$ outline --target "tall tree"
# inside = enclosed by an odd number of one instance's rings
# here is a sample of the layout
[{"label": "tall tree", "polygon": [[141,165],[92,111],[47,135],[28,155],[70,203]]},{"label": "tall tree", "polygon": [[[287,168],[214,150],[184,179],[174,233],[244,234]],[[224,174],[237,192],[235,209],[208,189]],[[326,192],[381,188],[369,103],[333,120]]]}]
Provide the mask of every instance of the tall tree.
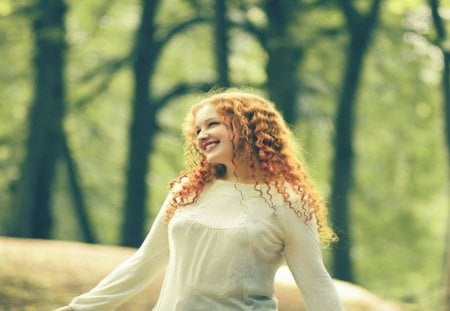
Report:
[{"label": "tall tree", "polygon": [[91,222],[90,218],[88,214],[84,197],[82,189],[80,182],[78,166],[73,156],[67,141],[68,140],[64,132],[61,137],[62,159],[66,164],[69,183],[72,195],[75,212],[80,228],[83,237],[85,242],[92,243],[97,243],[98,241]]},{"label": "tall tree", "polygon": [[[280,1],[274,0],[264,0],[260,9],[264,12],[268,22],[261,25],[256,25],[250,18],[234,23],[233,25],[247,32],[256,38],[267,54],[267,61],[265,70],[267,75],[267,80],[265,85],[270,99],[277,104],[285,119],[290,124],[294,124],[298,118],[296,109],[299,86],[299,80],[297,76],[298,67],[303,55],[303,48],[299,43],[292,31],[292,25],[297,19],[301,1],[293,0]],[[242,4],[241,10],[244,11],[253,9]]]},{"label": "tall tree", "polygon": [[159,4],[159,0],[151,1],[142,0],[142,10],[141,23],[136,35],[134,53],[135,59],[133,65],[134,91],[131,126],[129,133],[129,153],[127,173],[126,196],[124,210],[124,221],[122,229],[122,245],[135,246],[139,245],[144,234],[145,202],[147,192],[147,188],[145,180],[148,168],[148,155],[152,147],[150,139],[151,133],[156,130],[156,122],[155,109],[150,103],[150,97],[149,80],[154,70],[158,53],[155,47],[156,43],[154,38],[155,26],[155,18]]},{"label": "tall tree", "polygon": [[297,70],[301,60],[303,53],[302,47],[299,45],[290,31],[293,21],[295,20],[299,5],[299,1],[293,0],[282,1],[272,0],[265,1],[265,10],[268,20],[268,25],[262,43],[268,55],[268,59],[266,67],[267,77],[267,88],[270,99],[276,103],[288,123],[293,124],[297,119],[297,113],[296,109],[299,84],[299,80],[297,77]]},{"label": "tall tree", "polygon": [[50,204],[52,183],[54,179],[55,164],[60,151],[62,132],[62,121],[64,116],[65,106],[64,68],[66,48],[64,18],[66,11],[66,6],[63,0],[38,0],[35,5],[33,29],[35,53],[34,58],[34,95],[28,115],[28,137],[26,143],[26,153],[21,167],[20,176],[15,202],[16,213],[15,222],[11,231],[12,235],[23,237],[50,238],[52,219]]},{"label": "tall tree", "polygon": [[350,36],[346,56],[346,65],[343,76],[341,90],[337,105],[337,110],[335,120],[335,132],[334,145],[335,153],[333,163],[331,184],[332,190],[330,201],[333,213],[332,217],[336,233],[344,232],[345,236],[341,235],[340,240],[333,246],[333,272],[335,277],[342,280],[350,281],[354,280],[352,263],[350,254],[351,250],[350,218],[349,197],[353,179],[353,168],[354,152],[353,148],[354,126],[354,117],[357,95],[365,56],[375,28],[377,23],[382,0],[372,0],[367,13],[360,13],[355,7],[354,1],[346,0],[340,0],[340,7],[346,21],[347,30]]},{"label": "tall tree", "polygon": [[154,147],[154,138],[159,128],[157,122],[157,114],[166,103],[174,97],[191,91],[209,89],[213,83],[181,84],[175,86],[160,97],[156,96],[151,88],[157,62],[164,48],[174,36],[182,32],[191,26],[201,22],[209,21],[211,20],[198,16],[175,25],[164,36],[156,36],[155,32],[157,27],[155,18],[160,4],[159,0],[150,1],[142,0],[142,13],[139,27],[136,33],[134,46],[132,52],[133,60],[133,79],[134,83],[133,90],[132,117],[129,132],[129,146],[124,207],[124,215],[122,227],[122,237],[121,244],[135,247],[140,245],[145,232],[146,204],[148,195],[146,179],[147,173],[150,169],[149,156],[152,152]]},{"label": "tall tree", "polygon": [[[441,81],[442,89],[443,106],[444,116],[445,134],[448,162],[449,160],[449,174],[450,172],[450,47],[448,43],[450,39],[444,23],[439,11],[439,0],[427,0],[431,9],[431,14],[436,34],[436,38],[434,41],[435,45],[438,46],[442,54],[443,60],[443,68]],[[446,235],[446,253],[444,257],[444,281],[445,285],[444,302],[444,311],[450,311],[450,210],[449,208]]]},{"label": "tall tree", "polygon": [[229,53],[228,44],[228,32],[227,9],[225,0],[215,0],[215,15],[214,22],[215,38],[216,42],[215,46],[216,56],[216,63],[218,75],[218,85],[222,87],[227,87],[230,85],[229,76],[229,66],[228,57]]}]

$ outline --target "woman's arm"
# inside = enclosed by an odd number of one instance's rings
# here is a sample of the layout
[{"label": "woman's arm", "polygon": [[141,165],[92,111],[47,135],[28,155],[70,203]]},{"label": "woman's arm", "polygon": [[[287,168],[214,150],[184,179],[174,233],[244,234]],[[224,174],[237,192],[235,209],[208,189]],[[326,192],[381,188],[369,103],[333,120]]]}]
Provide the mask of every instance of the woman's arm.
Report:
[{"label": "woman's arm", "polygon": [[160,269],[164,267],[167,263],[169,254],[168,247],[167,225],[163,223],[164,216],[171,196],[168,196],[153,223],[152,227],[140,248],[129,258],[116,268],[95,287],[87,293],[74,298],[69,305],[73,311],[96,310],[94,311],[109,310],[116,308],[132,296],[147,286]]},{"label": "woman's arm", "polygon": [[291,271],[304,299],[307,311],[340,311],[344,310],[333,282],[328,272],[324,266],[318,234],[316,222],[314,218],[306,224],[302,218],[297,217],[295,213],[287,206],[279,207],[279,222],[282,228],[284,239],[284,253],[287,264]]}]

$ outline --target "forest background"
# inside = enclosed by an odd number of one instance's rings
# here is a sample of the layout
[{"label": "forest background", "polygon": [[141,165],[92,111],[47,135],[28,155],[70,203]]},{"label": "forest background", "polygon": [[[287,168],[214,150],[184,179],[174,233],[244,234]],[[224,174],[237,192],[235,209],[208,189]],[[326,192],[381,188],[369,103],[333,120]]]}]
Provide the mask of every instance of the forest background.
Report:
[{"label": "forest background", "polygon": [[334,277],[359,284],[386,298],[415,304],[425,309],[436,310],[448,300],[448,259],[449,171],[448,166],[450,87],[450,3],[445,1],[319,0],[188,0],[142,1],[95,0],[89,1],[35,0],[1,0],[0,8],[0,235],[9,236],[83,241],[93,243],[138,246],[167,193],[167,184],[184,169],[180,125],[188,108],[208,90],[231,86],[253,90],[273,100],[291,125],[302,146],[311,174],[330,206],[332,222],[341,238],[339,243],[325,251],[327,265]]}]

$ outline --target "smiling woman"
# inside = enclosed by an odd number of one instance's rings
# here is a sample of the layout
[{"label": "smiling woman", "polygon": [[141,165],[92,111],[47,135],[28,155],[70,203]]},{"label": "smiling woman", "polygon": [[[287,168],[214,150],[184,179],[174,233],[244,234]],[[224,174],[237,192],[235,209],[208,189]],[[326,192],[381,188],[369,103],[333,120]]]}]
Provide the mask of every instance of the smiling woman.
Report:
[{"label": "smiling woman", "polygon": [[[195,125],[197,137],[197,147],[205,156],[208,162],[225,165],[227,168],[227,172],[234,172],[236,176],[239,176],[235,169],[232,161],[233,159],[233,144],[231,140],[230,133],[226,125],[221,120],[221,118],[215,108],[212,104],[206,104],[199,109],[195,115]],[[230,179],[232,176],[225,176],[226,179]]]},{"label": "smiling woman", "polygon": [[278,310],[274,289],[275,272],[286,262],[304,299],[308,311],[338,311],[343,309],[335,287],[323,263],[319,240],[328,243],[336,238],[327,223],[327,212],[320,197],[309,180],[303,163],[298,159],[292,135],[281,116],[272,103],[259,96],[239,91],[227,91],[213,95],[194,105],[188,115],[183,128],[189,169],[171,183],[171,190],[141,247],[132,257],[124,262],[89,292],[73,299],[69,306],[74,310],[109,310],[115,308],[143,288],[157,275],[159,270],[166,267],[164,279],[158,301],[153,310],[264,310]]}]

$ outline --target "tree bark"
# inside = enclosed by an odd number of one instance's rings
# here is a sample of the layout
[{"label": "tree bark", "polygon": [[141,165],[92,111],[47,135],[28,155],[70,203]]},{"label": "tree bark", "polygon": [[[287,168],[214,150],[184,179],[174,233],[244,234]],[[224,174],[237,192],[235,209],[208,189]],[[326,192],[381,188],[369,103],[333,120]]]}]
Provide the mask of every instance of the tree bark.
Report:
[{"label": "tree bark", "polygon": [[156,28],[155,17],[160,2],[156,0],[152,1],[142,0],[142,11],[141,22],[136,35],[133,51],[134,62],[133,67],[134,88],[133,92],[132,117],[129,132],[129,151],[127,164],[125,197],[123,211],[124,215],[121,236],[121,244],[125,246],[138,247],[141,243],[145,233],[146,214],[146,204],[148,196],[146,177],[150,169],[149,156],[152,152],[154,147],[154,137],[159,129],[156,118],[157,114],[170,98],[181,95],[194,90],[203,89],[205,84],[180,85],[161,97],[164,100],[159,100],[154,96],[151,87],[155,68],[163,47],[175,36],[193,25],[211,20],[200,17],[194,18],[183,22],[175,26],[162,38],[155,38],[154,33]]},{"label": "tree bark", "polygon": [[154,37],[155,26],[154,22],[159,3],[157,0],[151,1],[142,0],[142,11],[141,22],[135,40],[134,54],[135,60],[133,65],[134,93],[131,124],[129,132],[129,150],[125,199],[124,208],[124,221],[122,225],[122,239],[121,244],[127,246],[136,247],[141,244],[144,233],[144,228],[146,216],[146,210],[145,206],[147,195],[147,187],[146,178],[149,167],[148,157],[153,147],[153,143],[152,134],[155,129],[156,116],[155,115],[156,111],[151,111],[150,92],[149,82],[154,70],[157,56],[155,47],[156,43]]},{"label": "tree bark", "polygon": [[298,45],[289,31],[289,28],[297,11],[298,7],[297,1],[290,0],[286,1],[266,0],[265,10],[268,18],[268,28],[265,34],[263,43],[264,47],[268,54],[268,61],[266,66],[267,78],[267,88],[270,99],[275,103],[282,113],[286,121],[292,125],[298,120],[297,100],[299,89],[299,81],[297,72],[303,53],[302,47]]},{"label": "tree bark", "polygon": [[341,7],[346,19],[350,38],[350,42],[347,51],[346,67],[344,73],[343,82],[339,98],[335,122],[336,132],[334,142],[335,155],[333,162],[331,186],[332,190],[330,198],[333,225],[336,232],[340,235],[340,240],[333,246],[333,274],[335,278],[347,281],[354,281],[353,268],[351,257],[351,221],[349,203],[349,196],[353,180],[353,167],[354,153],[353,148],[354,116],[357,93],[363,68],[364,57],[368,48],[377,21],[381,0],[373,0],[371,8],[366,16],[359,14],[349,0],[341,0]]},{"label": "tree bark", "polygon": [[97,243],[98,241],[92,226],[87,210],[84,198],[79,179],[79,175],[77,165],[73,157],[68,144],[67,139],[64,133],[61,140],[62,148],[62,156],[67,168],[69,183],[73,199],[73,202],[77,218],[84,241],[88,243]]},{"label": "tree bark", "polygon": [[52,221],[51,208],[51,190],[54,177],[55,163],[60,152],[62,129],[62,122],[64,115],[65,98],[64,77],[65,49],[66,51],[64,18],[66,7],[63,0],[38,0],[35,7],[36,15],[33,27],[35,53],[34,57],[35,81],[34,97],[28,115],[28,135],[26,143],[25,154],[21,167],[20,175],[15,203],[17,212],[14,226],[11,230],[12,234],[19,237],[50,238]]},{"label": "tree bark", "polygon": [[215,31],[215,39],[216,63],[218,75],[218,79],[217,84],[221,87],[229,87],[230,84],[229,80],[228,43],[228,33],[227,12],[225,0],[215,0],[215,23],[214,27]]}]

